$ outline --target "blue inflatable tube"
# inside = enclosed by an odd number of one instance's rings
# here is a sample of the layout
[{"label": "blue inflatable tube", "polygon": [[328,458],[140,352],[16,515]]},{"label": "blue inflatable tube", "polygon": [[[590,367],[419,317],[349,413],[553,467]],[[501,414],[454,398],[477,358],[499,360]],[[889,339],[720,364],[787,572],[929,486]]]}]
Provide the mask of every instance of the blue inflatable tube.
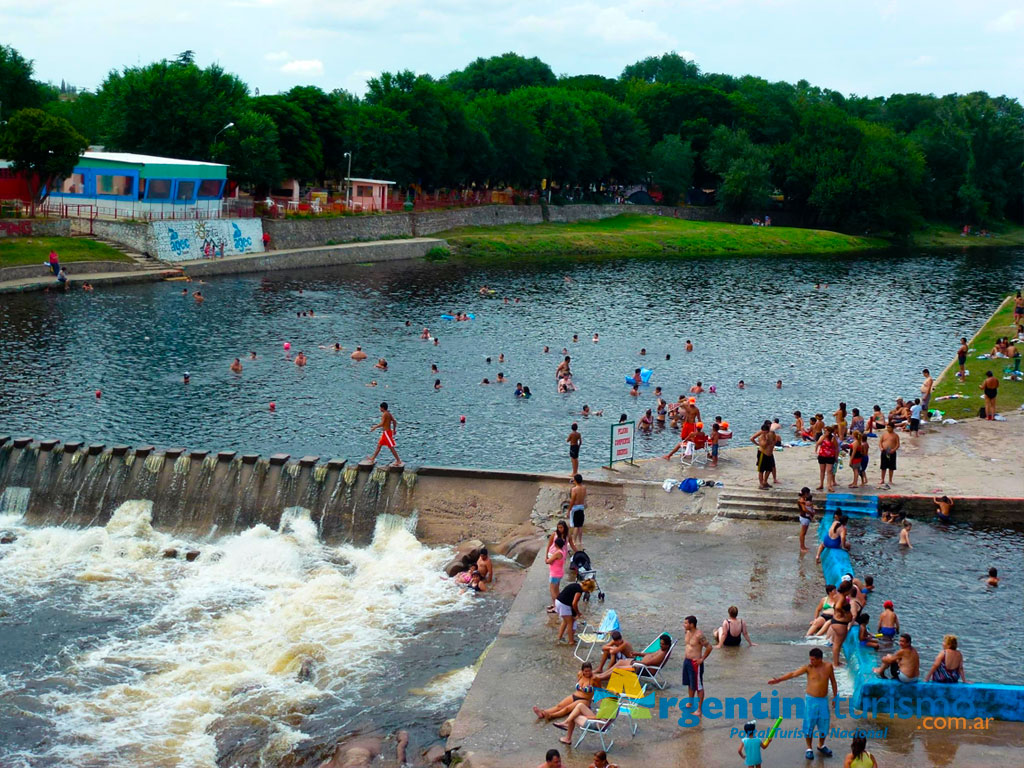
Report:
[{"label": "blue inflatable tube", "polygon": [[[455,316],[448,314],[443,314],[439,316],[443,320],[456,320]],[[475,318],[475,314],[471,313],[466,313],[464,316],[472,320],[476,319]]]},{"label": "blue inflatable tube", "polygon": [[[648,384],[653,373],[653,369],[641,368],[640,376],[642,384]],[[632,375],[625,375],[625,383],[631,386],[635,383]]]}]

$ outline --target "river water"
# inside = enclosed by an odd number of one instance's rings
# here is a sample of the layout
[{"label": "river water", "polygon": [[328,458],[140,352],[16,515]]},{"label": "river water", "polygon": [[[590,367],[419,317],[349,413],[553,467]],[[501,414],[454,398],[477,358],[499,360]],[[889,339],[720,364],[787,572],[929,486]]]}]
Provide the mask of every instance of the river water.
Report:
[{"label": "river water", "polygon": [[[160,766],[275,765],[287,754],[293,766],[317,765],[328,747],[350,731],[407,728],[418,747],[435,738],[438,724],[455,713],[474,676],[471,666],[499,629],[510,600],[493,593],[481,598],[465,594],[439,575],[450,551],[422,546],[409,530],[416,522],[382,514],[370,546],[324,546],[304,509],[289,509],[278,532],[262,525],[213,542],[179,541],[150,527],[150,502],[133,500],[122,505],[104,528],[22,528],[15,515],[0,516],[0,529],[15,531],[19,539],[4,546],[0,560],[0,765],[5,767],[135,765]],[[169,546],[202,551],[195,562],[161,556]]]},{"label": "river water", "polygon": [[[653,403],[653,386],[662,385],[670,402],[698,380],[717,389],[699,400],[704,417],[723,414],[742,436],[768,418],[788,419],[793,410],[832,413],[840,399],[863,410],[918,391],[923,366],[937,373],[952,359],[960,336],[973,334],[1007,290],[1024,282],[1024,248],[982,252],[673,260],[611,260],[487,267],[419,263],[348,267],[214,279],[187,287],[208,297],[201,305],[181,295],[182,283],[161,283],[74,293],[5,296],[0,306],[0,368],[3,372],[0,432],[105,442],[361,458],[373,450],[378,402],[388,400],[399,422],[398,440],[402,458],[412,463],[541,470],[565,469],[565,435],[585,402],[606,415],[583,422],[582,465],[597,465],[607,458],[609,422],[623,412],[636,419]],[[579,392],[559,395],[553,376],[563,346],[570,352]],[[655,370],[640,399],[630,397],[623,375],[642,365]],[[639,441],[639,456],[663,454],[675,441],[670,433],[656,433]],[[470,323],[440,320],[440,315],[461,310],[477,315]],[[295,367],[282,345],[309,355],[307,367]],[[482,283],[520,302],[480,297]],[[516,381],[532,388],[530,401],[512,398]],[[347,354],[360,344],[372,359],[356,364]],[[424,326],[441,339],[438,347],[418,337]],[[235,356],[243,359],[240,376],[227,370]],[[502,371],[511,383],[482,386]],[[378,356],[390,362],[386,372],[371,368]],[[347,349],[342,354],[323,349],[337,342]]]}]

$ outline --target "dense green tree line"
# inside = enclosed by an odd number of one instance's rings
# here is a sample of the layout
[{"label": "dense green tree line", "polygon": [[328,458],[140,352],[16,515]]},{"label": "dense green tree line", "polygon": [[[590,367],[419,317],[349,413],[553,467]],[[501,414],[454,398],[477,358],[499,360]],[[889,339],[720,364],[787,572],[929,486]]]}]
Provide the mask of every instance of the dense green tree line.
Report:
[{"label": "dense green tree line", "polygon": [[114,149],[227,162],[234,178],[262,189],[287,176],[311,183],[344,177],[351,151],[353,175],[383,177],[429,189],[477,185],[537,189],[543,178],[596,194],[607,185],[654,181],[672,202],[692,186],[716,189],[718,205],[731,212],[759,211],[779,202],[807,223],[843,229],[906,231],[923,217],[976,224],[1021,218],[1024,158],[1024,111],[1016,99],[980,93],[945,95],[897,94],[884,99],[849,96],[809,85],[701,72],[696,64],[672,53],[628,65],[617,79],[593,75],[556,76],[545,62],[511,53],[477,61],[440,79],[407,71],[386,73],[369,81],[365,98],[305,85],[277,95],[252,96],[242,80],[216,66],[198,67],[190,51],[170,60],[110,73],[98,91],[60,100],[57,89],[32,81],[32,65],[11,48],[0,47],[0,97],[5,112],[33,106],[65,119],[92,142]]}]

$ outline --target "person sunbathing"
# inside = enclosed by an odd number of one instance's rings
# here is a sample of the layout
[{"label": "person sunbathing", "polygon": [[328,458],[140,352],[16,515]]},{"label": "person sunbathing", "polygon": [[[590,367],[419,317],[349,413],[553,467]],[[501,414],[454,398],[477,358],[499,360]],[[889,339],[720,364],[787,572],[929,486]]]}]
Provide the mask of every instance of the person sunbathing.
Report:
[{"label": "person sunbathing", "polygon": [[609,669],[594,675],[595,682],[603,682],[609,679],[616,669],[630,669],[638,673],[644,667],[657,667],[663,663],[671,647],[671,639],[669,635],[663,633],[659,639],[659,649],[653,652],[634,657],[623,658],[615,662]]},{"label": "person sunbathing", "polygon": [[537,718],[548,720],[567,715],[579,703],[591,704],[594,694],[594,677],[591,662],[584,662],[577,676],[577,682],[573,693],[563,699],[553,707],[545,709],[534,706],[533,711]]},{"label": "person sunbathing", "polygon": [[572,738],[575,728],[584,726],[588,720],[592,720],[602,725],[606,724],[608,720],[597,718],[596,714],[583,702],[579,701],[573,708],[561,723],[553,723],[557,727],[567,730],[566,736],[560,739],[560,742],[568,745],[572,743]]}]

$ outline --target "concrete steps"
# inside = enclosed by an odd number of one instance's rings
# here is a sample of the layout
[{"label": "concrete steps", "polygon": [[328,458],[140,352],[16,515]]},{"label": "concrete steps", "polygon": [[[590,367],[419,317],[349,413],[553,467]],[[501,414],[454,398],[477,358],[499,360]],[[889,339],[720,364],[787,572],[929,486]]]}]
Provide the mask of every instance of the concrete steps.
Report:
[{"label": "concrete steps", "polygon": [[789,522],[795,521],[797,516],[796,491],[787,491],[733,490],[731,491],[721,491],[718,496],[717,512],[718,516],[739,519],[767,520]]},{"label": "concrete steps", "polygon": [[123,244],[95,235],[84,233],[77,233],[72,236],[94,241],[108,246],[128,256],[137,264],[150,268],[156,268],[164,266],[173,266],[146,254],[137,253]]}]

